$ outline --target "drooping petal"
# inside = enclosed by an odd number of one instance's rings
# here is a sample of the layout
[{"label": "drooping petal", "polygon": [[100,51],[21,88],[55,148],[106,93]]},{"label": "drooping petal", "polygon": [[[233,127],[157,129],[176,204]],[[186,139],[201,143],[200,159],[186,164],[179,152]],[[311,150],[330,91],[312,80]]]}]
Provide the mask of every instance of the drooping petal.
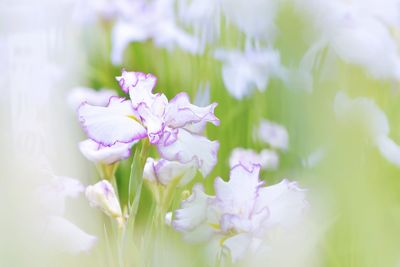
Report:
[{"label": "drooping petal", "polygon": [[92,106],[86,103],[82,104],[78,111],[79,115],[79,119],[83,128],[87,134],[89,138],[105,146],[109,146],[118,142],[125,143],[131,143],[147,136],[146,130],[138,121],[138,116],[131,106],[130,101],[123,99],[125,98],[112,97],[107,107],[102,107]]},{"label": "drooping petal", "polygon": [[109,146],[104,146],[90,139],[88,139],[79,143],[79,148],[82,154],[89,160],[95,163],[110,164],[122,160],[129,158],[131,151],[131,149],[135,142],[127,143],[120,143],[118,142],[113,145]]},{"label": "drooping petal", "polygon": [[172,180],[178,179],[180,180],[179,185],[184,185],[189,182],[193,179],[196,173],[196,166],[191,162],[184,164],[177,161],[170,161],[163,159],[156,161],[152,158],[148,158],[145,165],[143,177],[150,181],[158,182],[164,185],[168,185]]},{"label": "drooping petal", "polygon": [[288,139],[289,139],[287,130],[284,126],[271,122],[267,120],[262,120],[259,125],[259,127],[257,131],[257,135],[260,140],[270,145],[271,147],[283,150],[287,150],[288,148]]},{"label": "drooping petal", "polygon": [[273,226],[277,225],[282,226],[290,226],[302,219],[304,213],[308,205],[306,198],[306,190],[300,188],[296,182],[291,182],[285,178],[280,183],[270,186],[264,187],[259,190],[259,195],[256,203],[255,210],[260,211],[267,207],[269,211],[269,218],[264,226]]},{"label": "drooping petal", "polygon": [[116,96],[116,92],[114,90],[108,89],[102,89],[98,91],[95,90],[90,88],[84,87],[74,87],[68,95],[68,100],[67,100],[69,105],[73,110],[77,110],[77,109],[81,104],[85,102],[91,105],[96,106],[105,106],[109,103],[109,99],[113,96]]},{"label": "drooping petal", "polygon": [[387,136],[382,136],[378,138],[377,139],[377,145],[381,153],[388,161],[397,166],[400,167],[400,146]]},{"label": "drooping petal", "polygon": [[182,163],[188,163],[194,161],[197,167],[205,178],[211,171],[215,165],[217,161],[217,152],[219,148],[219,143],[216,141],[211,141],[206,138],[205,137],[193,134],[183,129],[177,129],[177,133],[176,138],[177,138],[174,142],[170,143],[169,140],[170,135],[163,135],[162,139],[158,145],[158,150],[161,156],[165,159],[173,161],[178,161]]},{"label": "drooping petal", "polygon": [[98,208],[103,211],[107,215],[111,217],[118,219],[122,217],[122,213],[118,198],[115,193],[113,186],[106,180],[102,180],[94,185],[88,186],[85,193],[88,200],[91,206]]},{"label": "drooping petal", "polygon": [[75,254],[88,251],[95,245],[97,241],[97,237],[88,234],[83,231],[75,225],[62,217],[56,216],[49,216],[44,233],[43,239],[48,246],[64,252]]},{"label": "drooping petal", "polygon": [[165,120],[168,126],[174,128],[180,128],[192,124],[201,123],[205,125],[205,122],[210,122],[215,125],[219,125],[219,120],[214,114],[214,110],[217,105],[218,104],[214,103],[205,107],[199,107],[190,103],[189,96],[185,93],[179,93],[168,104],[165,116]]},{"label": "drooping petal", "polygon": [[229,182],[226,182],[219,177],[215,180],[214,185],[216,193],[216,197],[222,213],[239,214],[244,217],[249,217],[254,207],[259,188],[262,184],[259,179],[260,165],[253,165],[251,169],[247,169],[242,165],[236,165],[231,169]]}]

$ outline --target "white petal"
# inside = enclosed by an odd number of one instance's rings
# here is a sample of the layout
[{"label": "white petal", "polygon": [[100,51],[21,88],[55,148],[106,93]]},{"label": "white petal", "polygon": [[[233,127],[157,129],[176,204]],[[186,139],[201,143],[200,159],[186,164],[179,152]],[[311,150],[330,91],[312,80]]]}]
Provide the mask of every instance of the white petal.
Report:
[{"label": "white petal", "polygon": [[217,200],[222,212],[232,214],[239,215],[243,217],[248,217],[251,215],[258,193],[258,189],[263,184],[259,180],[260,165],[253,165],[251,169],[247,169],[242,165],[237,165],[231,169],[229,182],[226,182],[219,177],[215,180],[214,184]]},{"label": "white petal", "polygon": [[68,93],[68,103],[70,107],[74,110],[75,110],[84,102],[94,106],[105,106],[109,103],[109,99],[113,96],[116,96],[116,92],[110,89],[104,89],[97,91],[93,89],[84,87],[76,87],[70,90],[72,91]]},{"label": "white petal", "polygon": [[393,140],[386,136],[382,136],[378,138],[377,139],[377,144],[379,149],[381,153],[387,160],[395,165],[400,167],[400,146],[393,141]]},{"label": "white petal", "polygon": [[277,225],[289,227],[302,219],[305,211],[308,206],[306,199],[306,190],[299,188],[296,182],[291,182],[285,179],[277,184],[270,186],[261,188],[259,191],[259,196],[256,203],[255,210],[261,211],[263,209],[268,208],[270,214],[266,225],[271,226]]},{"label": "white petal", "polygon": [[[124,86],[129,86],[129,94],[132,104],[135,109],[143,102],[149,109],[152,105],[156,96],[153,92],[153,90],[156,84],[157,80],[155,76],[151,74],[147,74],[139,72],[128,72],[135,75],[136,75],[137,81],[136,83],[128,83],[127,85],[125,81]],[[120,83],[124,80],[120,80]]]},{"label": "white petal", "polygon": [[70,253],[75,254],[88,251],[94,246],[97,241],[96,237],[88,234],[83,231],[75,225],[70,222],[62,217],[54,216],[50,216],[47,223],[47,226],[44,233],[44,239],[47,244],[53,248]]},{"label": "white petal", "polygon": [[223,246],[227,247],[229,249],[233,263],[235,263],[246,255],[251,244],[252,239],[250,235],[245,233],[241,234],[239,234],[225,240],[223,244]]},{"label": "white petal", "polygon": [[194,161],[197,167],[203,175],[203,176],[207,176],[211,171],[215,165],[217,161],[217,152],[220,144],[216,141],[211,141],[206,138],[205,137],[193,134],[183,129],[178,129],[177,134],[177,138],[174,142],[170,143],[169,136],[164,135],[162,140],[158,145],[158,151],[162,157],[168,160],[174,160],[178,161],[182,163],[187,163]]},{"label": "white petal", "polygon": [[194,105],[190,103],[189,96],[185,93],[179,93],[170,101],[167,107],[165,116],[165,120],[168,126],[174,128],[178,128],[182,127],[186,125],[194,124],[203,122],[204,126],[206,122],[210,122],[215,125],[219,125],[219,120],[214,114],[214,110],[217,105],[218,104],[214,103],[205,107],[199,107]]},{"label": "white petal", "polygon": [[191,196],[187,199],[181,203],[181,208],[175,211],[174,218],[172,224],[175,229],[182,232],[191,231],[199,226],[204,223],[207,217],[207,212],[208,204],[210,197],[204,193],[204,190],[201,184],[197,184],[193,186],[193,187]]},{"label": "white petal", "polygon": [[99,107],[83,104],[78,111],[81,124],[89,138],[103,145],[107,146],[112,145],[118,142],[129,143],[147,136],[146,130],[143,127],[137,120],[137,115],[132,108],[131,103],[123,98],[112,97],[108,106],[106,107]]},{"label": "white petal", "polygon": [[265,120],[262,120],[259,125],[258,132],[258,136],[260,140],[270,145],[271,147],[279,149],[286,150],[288,149],[288,133],[285,127],[281,125]]},{"label": "white petal", "polygon": [[109,146],[105,146],[101,145],[90,139],[88,139],[79,143],[79,148],[82,154],[89,160],[95,163],[110,164],[122,160],[129,158],[131,152],[131,148],[135,142],[129,143],[120,143],[118,142],[113,145]]}]

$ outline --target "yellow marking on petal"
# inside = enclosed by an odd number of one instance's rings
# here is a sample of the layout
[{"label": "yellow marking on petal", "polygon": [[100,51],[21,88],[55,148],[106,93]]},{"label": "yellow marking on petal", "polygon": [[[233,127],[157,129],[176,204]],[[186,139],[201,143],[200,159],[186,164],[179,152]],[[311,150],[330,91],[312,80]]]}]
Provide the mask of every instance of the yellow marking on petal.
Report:
[{"label": "yellow marking on petal", "polygon": [[139,119],[132,115],[128,115],[127,117],[128,117],[140,123],[142,122],[139,120]]}]

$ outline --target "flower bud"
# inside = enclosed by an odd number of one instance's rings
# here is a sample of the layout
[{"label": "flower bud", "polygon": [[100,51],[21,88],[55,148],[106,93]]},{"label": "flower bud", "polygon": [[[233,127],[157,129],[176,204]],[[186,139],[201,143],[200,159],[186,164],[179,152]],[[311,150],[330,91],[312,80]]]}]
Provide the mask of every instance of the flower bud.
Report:
[{"label": "flower bud", "polygon": [[119,201],[115,193],[113,186],[106,180],[102,180],[94,185],[88,186],[85,193],[88,200],[91,206],[98,208],[104,212],[107,215],[113,218],[117,219],[118,222],[121,222],[123,218]]}]

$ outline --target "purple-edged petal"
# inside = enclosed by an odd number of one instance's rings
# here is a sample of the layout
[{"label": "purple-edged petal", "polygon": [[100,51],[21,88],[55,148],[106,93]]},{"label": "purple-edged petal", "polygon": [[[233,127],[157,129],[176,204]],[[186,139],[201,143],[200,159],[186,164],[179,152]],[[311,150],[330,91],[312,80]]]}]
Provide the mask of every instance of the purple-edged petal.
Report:
[{"label": "purple-edged petal", "polygon": [[138,82],[138,78],[136,74],[136,72],[129,72],[125,70],[122,70],[122,72],[121,76],[117,76],[116,79],[118,82],[121,88],[125,93],[129,93],[129,89],[132,87],[136,86]]},{"label": "purple-edged petal", "polygon": [[145,165],[143,177],[149,181],[158,182],[164,185],[168,185],[172,180],[178,179],[180,180],[179,185],[184,185],[189,182],[193,179],[196,173],[196,166],[191,162],[184,164],[177,161],[170,161],[163,159],[156,161],[152,158],[148,158]]},{"label": "purple-edged petal", "polygon": [[85,194],[91,206],[99,209],[109,216],[117,219],[122,217],[122,213],[118,198],[116,194],[112,185],[106,180],[103,180],[95,184],[88,186],[86,189]]},{"label": "purple-edged petal", "polygon": [[252,169],[247,169],[242,165],[237,165],[231,169],[229,182],[226,182],[218,176],[214,183],[215,187],[217,201],[222,213],[226,213],[239,215],[243,217],[249,217],[254,207],[258,193],[259,187],[263,184],[259,180],[260,165],[253,165]]},{"label": "purple-edged petal", "polygon": [[108,146],[112,145],[118,142],[125,143],[130,143],[136,140],[146,137],[147,135],[145,128],[138,122],[137,114],[133,109],[129,101],[125,100],[124,98],[112,97],[108,106],[106,107],[102,107],[92,106],[86,103],[82,104],[78,111],[81,124],[89,138],[103,145]]},{"label": "purple-edged petal", "polygon": [[275,151],[266,149],[262,150],[259,154],[250,149],[236,148],[232,152],[229,161],[231,167],[240,164],[247,168],[247,169],[251,169],[253,164],[259,164],[264,169],[273,170],[277,168],[279,163],[279,156]]},{"label": "purple-edged petal", "polygon": [[163,135],[162,139],[158,145],[158,150],[161,156],[165,159],[170,160],[174,160],[178,161],[182,163],[187,163],[194,161],[197,167],[205,178],[211,171],[215,165],[217,161],[217,152],[219,148],[219,143],[216,141],[211,141],[206,138],[205,137],[193,134],[183,129],[178,129],[177,134],[177,139],[173,142],[169,144],[167,137]]},{"label": "purple-edged petal", "polygon": [[113,145],[109,146],[104,146],[90,139],[88,139],[79,143],[79,148],[82,154],[89,160],[95,163],[107,164],[111,164],[115,162],[129,158],[131,152],[131,148],[135,142],[127,143],[120,143],[118,142]]},{"label": "purple-edged petal", "polygon": [[165,114],[165,120],[168,126],[174,128],[180,128],[188,125],[200,123],[204,126],[207,121],[215,125],[219,125],[219,120],[214,114],[214,110],[217,105],[218,104],[214,103],[205,107],[199,107],[190,103],[189,96],[185,93],[181,93],[177,95],[170,101]]},{"label": "purple-edged petal", "polygon": [[142,103],[146,104],[150,108],[157,94],[153,94],[153,89],[156,85],[157,79],[153,74],[147,74],[139,72],[128,72],[136,74],[137,81],[136,83],[128,85],[129,94],[132,104],[135,109]]}]

